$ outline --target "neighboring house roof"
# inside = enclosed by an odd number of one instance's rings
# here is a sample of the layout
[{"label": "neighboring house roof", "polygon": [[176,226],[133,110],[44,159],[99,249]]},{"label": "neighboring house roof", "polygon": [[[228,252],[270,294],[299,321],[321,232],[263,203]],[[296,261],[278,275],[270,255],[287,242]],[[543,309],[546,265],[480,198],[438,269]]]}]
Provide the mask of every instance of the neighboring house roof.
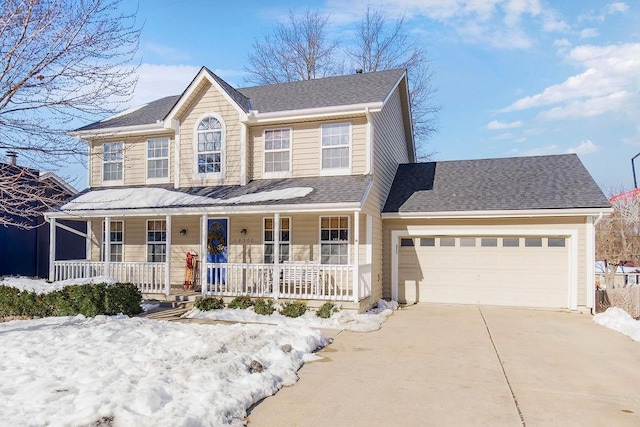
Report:
[{"label": "neighboring house roof", "polygon": [[372,181],[371,176],[360,175],[315,177],[255,180],[246,185],[193,187],[175,189],[172,185],[138,186],[94,189],[85,191],[69,202],[59,209],[66,212],[101,210],[146,209],[161,208],[206,207],[293,205],[304,206],[341,204],[350,203],[359,205],[363,203]]},{"label": "neighboring house roof", "polygon": [[465,211],[484,211],[585,208],[609,208],[610,204],[598,186],[575,154],[558,155],[418,163],[400,165],[382,213],[419,213]]},{"label": "neighboring house roof", "polygon": [[[378,72],[356,74],[277,84],[235,89],[208,69],[203,68],[237,104],[246,112],[253,110],[264,113],[375,103],[383,103],[396,86],[405,73],[405,69],[397,69]],[[176,95],[163,98],[118,114],[104,120],[76,129],[74,132],[127,127],[153,124],[164,120],[183,95]]]},{"label": "neighboring house roof", "polygon": [[66,181],[53,172],[47,172],[40,175],[40,181],[49,181],[58,187],[60,191],[65,191],[69,196],[73,196],[78,194],[78,190]]}]

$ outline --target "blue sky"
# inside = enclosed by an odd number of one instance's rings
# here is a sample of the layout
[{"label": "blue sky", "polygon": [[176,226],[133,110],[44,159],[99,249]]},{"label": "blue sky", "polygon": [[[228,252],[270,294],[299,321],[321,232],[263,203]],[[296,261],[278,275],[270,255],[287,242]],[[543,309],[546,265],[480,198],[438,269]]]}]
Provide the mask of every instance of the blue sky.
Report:
[{"label": "blue sky", "polygon": [[[441,106],[438,123],[439,131],[431,138],[429,150],[435,152],[434,161],[576,152],[605,193],[634,186],[630,160],[640,149],[640,1],[450,0],[390,0],[370,2],[373,7],[383,11],[391,21],[404,15],[409,29],[431,58],[434,72],[433,85],[438,90],[433,103]],[[245,68],[254,40],[269,32],[275,23],[286,18],[289,11],[298,12],[311,8],[330,14],[331,36],[338,40],[346,40],[365,9],[367,1],[252,1],[238,0],[234,2],[139,0],[137,15],[144,27],[141,35],[139,81],[132,104],[139,104],[168,95],[180,94],[203,64],[235,86],[245,86]]]}]

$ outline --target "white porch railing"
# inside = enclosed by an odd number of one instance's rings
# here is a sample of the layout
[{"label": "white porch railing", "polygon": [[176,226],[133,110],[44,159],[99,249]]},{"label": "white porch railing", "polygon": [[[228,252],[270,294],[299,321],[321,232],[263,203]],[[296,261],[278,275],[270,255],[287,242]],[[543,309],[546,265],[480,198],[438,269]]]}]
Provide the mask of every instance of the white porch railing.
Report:
[{"label": "white porch railing", "polygon": [[107,263],[81,260],[74,260],[70,261],[54,261],[54,281],[63,280],[85,278],[90,278],[98,276],[105,276],[110,277],[121,283],[134,283],[142,293],[166,293],[168,289],[165,277],[166,265],[164,263],[128,262],[111,262],[106,269]]},{"label": "white porch railing", "polygon": [[[230,296],[247,295],[255,297],[268,297],[288,299],[317,299],[341,301],[351,301],[353,297],[353,265],[336,265],[301,263],[284,263],[277,266],[270,264],[206,263],[206,275],[203,279],[202,294],[212,296]],[[367,293],[362,293],[360,297],[370,295],[370,285]],[[274,274],[277,269],[278,273]]]}]

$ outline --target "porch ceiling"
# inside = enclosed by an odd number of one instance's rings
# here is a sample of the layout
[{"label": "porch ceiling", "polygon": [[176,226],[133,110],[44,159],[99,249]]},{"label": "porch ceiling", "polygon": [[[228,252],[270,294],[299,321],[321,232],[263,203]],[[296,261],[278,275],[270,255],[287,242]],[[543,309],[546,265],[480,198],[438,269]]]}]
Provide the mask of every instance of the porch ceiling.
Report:
[{"label": "porch ceiling", "polygon": [[[257,209],[271,211],[286,207],[290,209],[334,209],[339,206],[347,206],[352,209],[359,209],[364,202],[373,178],[368,175],[348,175],[342,176],[307,177],[301,178],[254,180],[245,185],[175,188],[171,185],[132,186],[104,189],[86,190],[56,211],[61,214],[83,215],[87,216],[104,212],[127,211],[144,211],[155,210],[164,212],[168,210],[183,211],[253,211]],[[50,211],[49,216],[60,216]]]}]

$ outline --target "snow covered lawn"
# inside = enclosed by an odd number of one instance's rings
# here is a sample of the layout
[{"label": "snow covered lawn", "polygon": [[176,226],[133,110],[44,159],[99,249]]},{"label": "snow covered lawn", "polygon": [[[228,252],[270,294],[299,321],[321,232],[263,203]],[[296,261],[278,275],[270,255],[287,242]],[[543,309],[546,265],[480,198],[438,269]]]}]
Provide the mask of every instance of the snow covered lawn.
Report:
[{"label": "snow covered lawn", "polygon": [[624,310],[618,307],[610,307],[605,312],[594,315],[593,319],[595,323],[614,330],[629,336],[632,340],[640,342],[640,322],[634,319]]},{"label": "snow covered lawn", "polygon": [[[79,316],[0,323],[0,424],[15,426],[57,426],[86,425],[101,419],[113,418],[114,426],[154,426],[241,425],[247,408],[264,397],[274,394],[282,386],[295,383],[297,372],[304,361],[315,359],[312,351],[327,344],[327,340],[318,332],[307,327],[283,325],[206,325],[165,322],[123,316],[87,318]],[[263,372],[250,372],[253,359],[264,367]]]},{"label": "snow covered lawn", "polygon": [[[101,421],[112,426],[155,426],[242,425],[248,408],[263,398],[272,395],[283,386],[295,384],[297,372],[304,362],[317,359],[313,352],[329,343],[319,331],[310,328],[344,329],[359,331],[377,330],[397,306],[381,301],[376,309],[364,314],[342,311],[327,319],[319,319],[312,311],[299,318],[291,319],[276,313],[270,316],[259,316],[251,310],[224,309],[204,312],[193,308],[185,317],[247,322],[251,324],[206,324],[167,322],[122,316],[86,318],[82,316],[21,320],[0,323],[0,425],[23,426],[65,426],[88,425]],[[50,292],[71,284],[114,281],[106,277],[50,283],[43,280],[10,277],[2,280],[0,284],[40,293]],[[263,368],[262,373],[250,368],[257,361]]]}]

